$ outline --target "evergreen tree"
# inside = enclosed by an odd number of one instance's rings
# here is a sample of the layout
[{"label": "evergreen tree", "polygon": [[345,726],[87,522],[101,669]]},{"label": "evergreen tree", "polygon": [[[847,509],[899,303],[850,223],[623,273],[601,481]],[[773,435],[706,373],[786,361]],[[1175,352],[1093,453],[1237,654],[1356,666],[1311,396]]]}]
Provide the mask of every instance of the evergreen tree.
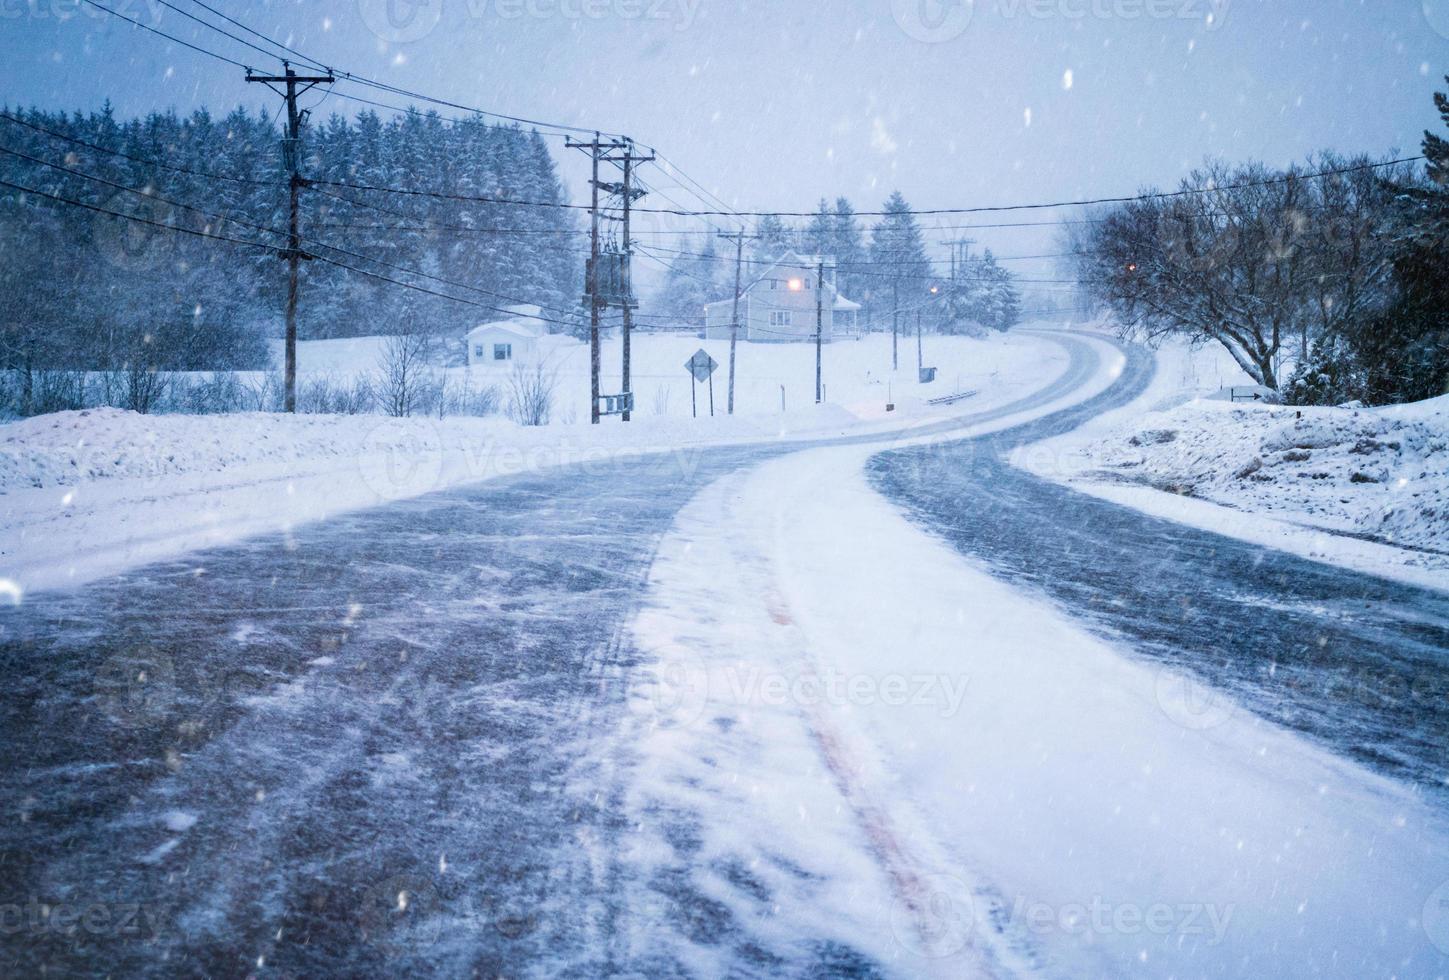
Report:
[{"label": "evergreen tree", "polygon": [[829,256],[834,255],[835,237],[835,229],[833,217],[827,200],[822,198],[815,213],[801,235],[800,244],[806,255]]},{"label": "evergreen tree", "polygon": [[[733,255],[728,263],[723,261],[712,235],[706,235],[699,242],[690,236],[682,236],[679,252],[670,263],[663,283],[654,300],[653,312],[673,319],[681,326],[701,327],[704,322],[704,305],[733,297]],[[726,284],[724,270],[727,264],[730,270]]]},{"label": "evergreen tree", "polygon": [[753,256],[759,270],[776,261],[795,246],[794,236],[779,217],[774,215],[767,215],[759,220],[755,233],[757,237],[752,246]]},{"label": "evergreen tree", "polygon": [[866,279],[861,266],[867,260],[861,227],[855,217],[854,209],[846,197],[840,197],[836,200],[832,220],[832,239],[831,252],[837,258],[837,286],[840,292],[849,299],[859,301],[864,294],[863,284]]},{"label": "evergreen tree", "polygon": [[[267,366],[266,338],[280,335],[287,280],[274,250],[285,244],[288,197],[276,116],[238,109],[219,117],[201,109],[184,117],[168,112],[119,121],[108,103],[92,114],[7,110],[37,128],[1,121],[7,147],[150,194],[143,196],[14,157],[0,160],[7,181],[155,223],[159,228],[16,192],[0,193],[0,236],[11,259],[0,274],[11,310],[26,310],[26,326],[5,325],[4,367],[31,365],[38,371],[121,369],[143,363],[156,369],[258,368]],[[337,114],[304,127],[303,171],[318,180],[302,196],[303,245],[320,256],[497,308],[535,302],[553,319],[570,319],[578,304],[583,270],[576,218],[566,209],[456,199],[500,196],[559,205],[567,201],[551,155],[540,134],[515,126],[495,126],[476,119],[449,122],[434,113],[410,112],[386,119],[369,110],[350,120]],[[388,332],[408,320],[447,337],[500,313],[406,289],[319,261],[304,263],[299,328],[304,339]],[[452,197],[409,196],[329,186],[324,181],[433,190]],[[169,232],[166,227],[258,243],[257,248]],[[417,278],[389,265],[426,272],[485,292]]]},{"label": "evergreen tree", "polygon": [[873,226],[870,253],[871,268],[864,303],[870,319],[881,329],[888,329],[895,312],[913,309],[920,305],[929,287],[931,267],[925,252],[923,238],[910,207],[899,191],[894,191],[882,209],[887,213]]}]

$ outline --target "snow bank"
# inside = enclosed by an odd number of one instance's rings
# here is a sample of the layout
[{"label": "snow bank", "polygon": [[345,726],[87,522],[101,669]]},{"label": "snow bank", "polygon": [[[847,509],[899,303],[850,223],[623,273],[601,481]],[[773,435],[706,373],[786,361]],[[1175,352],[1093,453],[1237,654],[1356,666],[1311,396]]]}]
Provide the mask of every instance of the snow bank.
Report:
[{"label": "snow bank", "polygon": [[1085,448],[1077,463],[1082,475],[1147,486],[1396,545],[1449,553],[1449,396],[1417,405],[1384,410],[1244,407],[1197,400],[1167,412],[1147,414]]},{"label": "snow bank", "polygon": [[[804,398],[804,378],[814,385],[813,348],[757,345],[741,358],[741,373],[754,377],[761,397],[747,399],[743,385],[738,415],[726,417],[724,381],[716,380],[717,417],[708,417],[707,392],[699,389],[701,417],[691,417],[687,394],[642,405],[629,426],[610,418],[597,427],[563,409],[556,424],[526,429],[500,417],[402,418],[251,413],[201,416],[144,415],[113,409],[66,412],[0,425],[0,581],[22,591],[77,584],[152,561],[368,507],[484,479],[572,463],[609,465],[649,453],[692,454],[705,446],[814,439],[861,433],[893,433],[1013,401],[1058,376],[1068,359],[1062,348],[1038,335],[1015,334],[982,341],[933,337],[944,380],[932,386],[914,385],[913,371],[890,372],[889,337],[840,344],[826,350],[827,404]],[[376,338],[354,338],[302,350],[303,369],[364,370]],[[699,342],[687,337],[647,335],[636,340],[636,363],[643,369],[671,365],[676,376]],[[582,372],[560,365],[560,403],[588,396],[587,357]],[[965,404],[932,408],[925,399],[959,386],[981,392]],[[786,413],[780,411],[779,390],[785,373],[792,379]],[[550,338],[580,351],[587,349],[564,338]],[[475,382],[500,379],[478,370]],[[885,413],[888,396],[897,410]]]},{"label": "snow bank", "polygon": [[[1304,440],[1314,439],[1315,427],[1342,428],[1342,434],[1298,464],[1281,462],[1286,452],[1262,454],[1278,432],[1298,425],[1297,409],[1217,401],[1211,396],[1227,387],[1253,383],[1218,345],[1196,346],[1170,340],[1156,351],[1157,372],[1149,388],[1130,404],[1089,421],[1073,432],[1016,451],[1012,463],[1075,489],[1159,517],[1341,567],[1433,588],[1449,588],[1449,554],[1418,549],[1443,546],[1443,532],[1426,524],[1443,523],[1443,453],[1427,453],[1419,470],[1414,470],[1411,456],[1422,449],[1420,426],[1445,433],[1445,399],[1374,410],[1328,409],[1303,410]],[[1381,443],[1399,442],[1398,450],[1352,453],[1360,438],[1355,432]],[[1273,481],[1234,478],[1257,457]],[[1374,467],[1391,472],[1389,483],[1353,483],[1356,470],[1371,476]],[[1415,433],[1412,443],[1372,434],[1400,424]],[[1327,479],[1299,478],[1299,473],[1330,473]],[[1191,495],[1165,490],[1191,488]],[[1296,442],[1298,432],[1280,435]]]}]

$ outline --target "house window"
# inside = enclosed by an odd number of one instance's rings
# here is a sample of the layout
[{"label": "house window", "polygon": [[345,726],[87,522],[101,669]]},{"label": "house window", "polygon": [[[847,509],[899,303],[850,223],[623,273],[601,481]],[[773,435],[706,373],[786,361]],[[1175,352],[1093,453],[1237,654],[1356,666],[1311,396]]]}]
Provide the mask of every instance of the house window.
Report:
[{"label": "house window", "polygon": [[512,359],[512,351],[511,344],[493,344],[493,359],[496,361],[506,361]]},{"label": "house window", "polygon": [[792,326],[792,311],[772,311],[770,314],[770,326],[775,327],[788,327]]},{"label": "house window", "polygon": [[773,290],[777,289],[778,285],[778,280],[771,279],[768,280],[769,284],[769,289]]},{"label": "house window", "polygon": [[482,359],[484,356],[484,348],[482,344],[474,345],[474,355],[475,359]]}]

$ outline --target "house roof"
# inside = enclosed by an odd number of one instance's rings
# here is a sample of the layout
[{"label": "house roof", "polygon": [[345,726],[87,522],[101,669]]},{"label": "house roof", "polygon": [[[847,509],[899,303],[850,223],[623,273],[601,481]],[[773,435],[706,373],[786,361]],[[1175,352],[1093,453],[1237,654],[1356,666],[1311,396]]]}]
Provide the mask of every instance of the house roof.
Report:
[{"label": "house roof", "polygon": [[482,324],[469,331],[467,335],[470,338],[484,333],[499,332],[507,333],[520,338],[535,339],[539,336],[539,331],[526,321],[520,320],[504,320]]}]

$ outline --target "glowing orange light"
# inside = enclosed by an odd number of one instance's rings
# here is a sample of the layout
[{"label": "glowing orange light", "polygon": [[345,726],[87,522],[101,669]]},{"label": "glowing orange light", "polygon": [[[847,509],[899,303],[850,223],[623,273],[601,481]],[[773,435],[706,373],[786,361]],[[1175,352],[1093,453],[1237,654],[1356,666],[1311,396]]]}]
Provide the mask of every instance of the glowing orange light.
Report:
[{"label": "glowing orange light", "polygon": [[1130,263],[1127,267],[1128,272],[1136,272],[1138,267],[1136,263]]},{"label": "glowing orange light", "polygon": [[798,278],[793,278],[788,281],[788,287],[790,291],[801,291],[803,288],[803,280]]}]

